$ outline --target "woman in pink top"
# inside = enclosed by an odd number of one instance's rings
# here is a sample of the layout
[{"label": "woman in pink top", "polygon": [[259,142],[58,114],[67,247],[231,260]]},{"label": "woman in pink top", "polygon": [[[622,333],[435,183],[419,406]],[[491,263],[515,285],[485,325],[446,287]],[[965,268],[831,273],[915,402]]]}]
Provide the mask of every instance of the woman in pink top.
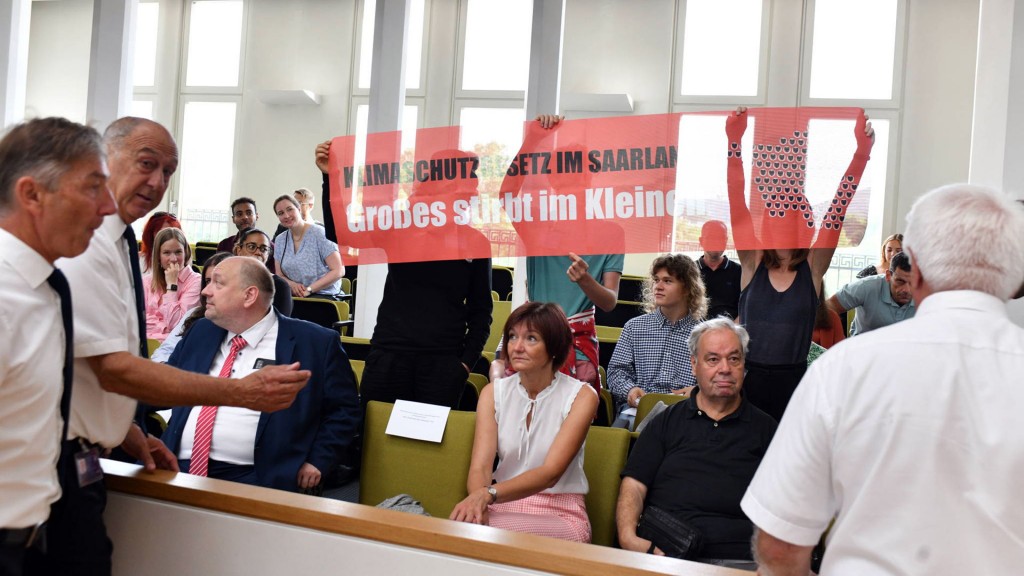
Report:
[{"label": "woman in pink top", "polygon": [[143,287],[146,293],[147,337],[162,342],[187,311],[198,305],[201,287],[201,276],[191,268],[191,249],[182,231],[176,228],[166,228],[157,233],[154,242],[150,271],[143,278]]}]

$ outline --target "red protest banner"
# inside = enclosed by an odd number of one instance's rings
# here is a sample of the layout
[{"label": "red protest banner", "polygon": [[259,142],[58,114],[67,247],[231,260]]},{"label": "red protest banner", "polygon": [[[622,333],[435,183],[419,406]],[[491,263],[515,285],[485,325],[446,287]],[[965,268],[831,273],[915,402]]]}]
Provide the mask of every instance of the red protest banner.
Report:
[{"label": "red protest banner", "polygon": [[501,256],[631,253],[694,249],[701,225],[712,219],[732,225],[738,247],[791,247],[840,241],[840,224],[853,213],[863,220],[867,204],[856,206],[853,200],[871,143],[863,137],[863,112],[852,108],[783,108],[752,110],[740,117],[726,113],[673,114],[564,121],[547,130],[535,122],[525,122],[522,147],[511,157],[484,150],[461,150],[458,126],[417,130],[414,147],[402,151],[399,132],[371,134],[362,142],[351,136],[332,140],[329,171],[331,204],[340,244],[357,249],[359,263],[420,261]]}]

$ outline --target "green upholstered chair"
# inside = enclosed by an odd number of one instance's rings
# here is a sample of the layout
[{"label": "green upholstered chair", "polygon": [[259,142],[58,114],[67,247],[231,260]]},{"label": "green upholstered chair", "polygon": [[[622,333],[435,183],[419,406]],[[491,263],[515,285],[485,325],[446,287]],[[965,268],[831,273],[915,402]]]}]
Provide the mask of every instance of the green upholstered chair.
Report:
[{"label": "green upholstered chair", "polygon": [[393,404],[370,401],[367,406],[364,427],[359,502],[368,505],[375,505],[392,496],[405,492],[420,501],[427,512],[433,516],[447,518],[455,505],[467,496],[466,485],[470,464],[475,428],[475,412],[450,411],[441,444],[387,435],[385,431],[393,408]]},{"label": "green upholstered chair", "polygon": [[633,429],[635,430],[647,416],[651,410],[659,401],[664,402],[668,407],[689,397],[689,395],[650,393],[641,397],[637,407]]},{"label": "green upholstered chair", "polygon": [[365,368],[365,360],[355,360],[349,359],[350,363],[356,378],[357,390],[361,382],[362,375]]},{"label": "green upholstered chair", "polygon": [[510,301],[493,301],[492,322],[490,328],[490,333],[484,347],[484,351],[494,352],[502,336],[502,331],[507,320],[512,310]]},{"label": "green upholstered chair", "polygon": [[615,546],[617,541],[615,515],[620,483],[620,473],[626,463],[631,435],[626,429],[592,426],[587,435],[584,456],[584,470],[588,480],[589,491],[586,497],[586,506],[592,529],[592,543],[607,546]]}]

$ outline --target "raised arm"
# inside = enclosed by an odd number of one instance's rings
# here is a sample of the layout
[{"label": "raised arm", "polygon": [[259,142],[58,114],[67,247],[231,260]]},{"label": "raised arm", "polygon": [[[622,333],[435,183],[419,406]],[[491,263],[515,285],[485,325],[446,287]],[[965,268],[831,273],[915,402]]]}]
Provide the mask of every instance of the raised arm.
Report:
[{"label": "raised arm", "polygon": [[613,310],[617,302],[619,284],[622,273],[616,272],[607,272],[603,274],[600,282],[588,272],[589,266],[587,262],[576,254],[569,252],[570,265],[567,271],[567,275],[572,282],[576,283],[588,298],[597,306],[606,312]]},{"label": "raised arm", "polygon": [[753,276],[756,265],[760,261],[762,246],[755,233],[753,222],[746,200],[746,187],[744,166],[741,155],[742,149],[741,142],[747,126],[747,108],[739,107],[736,111],[729,115],[726,121],[727,148],[727,186],[732,234],[742,269],[741,288],[745,287]]},{"label": "raised arm", "polygon": [[857,149],[837,188],[836,193],[824,218],[809,256],[809,260],[816,286],[820,285],[821,279],[827,271],[838,244],[843,221],[857,189],[870,156],[874,141],[874,131],[867,117],[862,111],[861,115],[857,118],[854,131],[857,143]]}]

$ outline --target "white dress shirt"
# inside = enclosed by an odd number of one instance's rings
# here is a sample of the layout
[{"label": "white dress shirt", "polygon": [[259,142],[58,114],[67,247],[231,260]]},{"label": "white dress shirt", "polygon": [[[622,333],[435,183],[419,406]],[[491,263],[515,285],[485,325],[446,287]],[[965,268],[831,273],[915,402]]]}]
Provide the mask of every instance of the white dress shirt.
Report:
[{"label": "white dress shirt", "polygon": [[1016,574],[1024,564],[1024,512],[1020,488],[1024,473],[1024,435],[1016,425],[1024,399],[1024,330],[1008,321],[1004,302],[973,290],[931,294],[919,305],[916,317],[839,343],[811,365],[793,396],[777,432],[740,506],[750,519],[765,532],[795,545],[814,545],[834,515],[838,515],[830,533],[821,573],[864,576],[899,574]]},{"label": "white dress shirt", "polygon": [[0,230],[0,332],[6,340],[0,347],[0,528],[23,528],[42,522],[49,516],[50,506],[60,495],[56,466],[60,448],[59,436],[61,432],[60,401],[63,388],[65,337],[60,308],[60,298],[46,281],[53,268],[44,258],[5,230]]},{"label": "white dress shirt", "polygon": [[[213,460],[241,465],[253,465],[256,434],[261,412],[238,407],[223,406],[218,408],[214,424],[209,457]],[[238,354],[232,367],[231,378],[244,378],[258,369],[254,366],[259,358],[265,360],[267,365],[274,364],[276,357],[276,343],[279,325],[276,313],[272,308],[265,317],[241,334],[248,344]],[[183,460],[191,458],[197,421],[202,407],[196,406],[191,411],[182,434],[178,457]],[[228,332],[212,364],[209,375],[218,376],[231,349],[230,341],[237,335]]]},{"label": "white dress shirt", "polygon": [[121,237],[127,226],[116,212],[105,217],[103,224],[95,232],[88,249],[76,258],[58,260],[56,264],[66,275],[73,294],[75,363],[69,438],[80,437],[108,448],[119,446],[128,432],[135,411],[136,400],[103,390],[86,358],[118,352],[138,354],[139,328],[127,242]]}]

